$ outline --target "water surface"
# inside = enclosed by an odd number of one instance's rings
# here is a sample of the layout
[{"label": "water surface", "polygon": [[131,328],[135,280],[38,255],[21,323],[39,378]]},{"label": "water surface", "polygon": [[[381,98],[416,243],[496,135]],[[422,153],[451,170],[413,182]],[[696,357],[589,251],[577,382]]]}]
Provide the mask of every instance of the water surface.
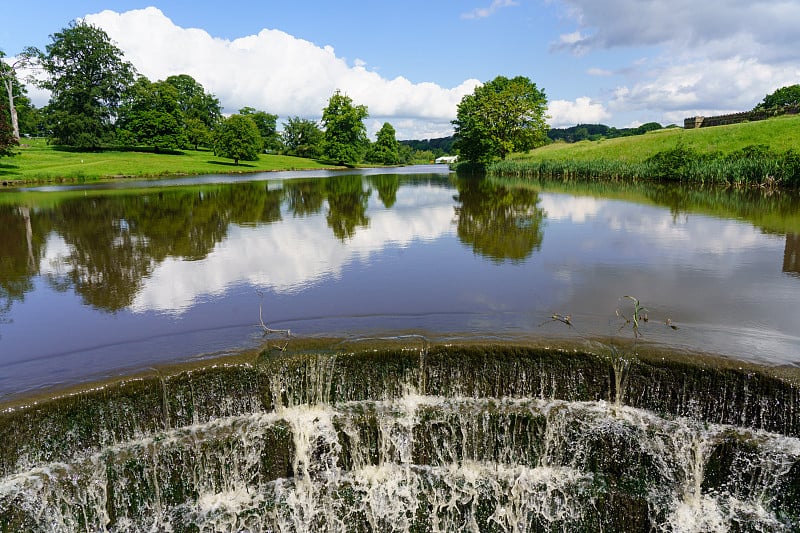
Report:
[{"label": "water surface", "polygon": [[[795,311],[800,298],[800,206],[795,195],[626,185],[587,186],[458,179],[440,165],[378,171],[273,173],[246,177],[210,176],[162,182],[134,182],[100,186],[44,187],[0,193],[0,399],[51,386],[59,386],[257,345],[264,341],[258,313],[270,327],[290,329],[294,335],[348,337],[410,335],[437,337],[551,337],[629,339],[700,351],[772,365],[800,364],[800,319]],[[639,299],[638,330],[633,330],[634,301]]]}]

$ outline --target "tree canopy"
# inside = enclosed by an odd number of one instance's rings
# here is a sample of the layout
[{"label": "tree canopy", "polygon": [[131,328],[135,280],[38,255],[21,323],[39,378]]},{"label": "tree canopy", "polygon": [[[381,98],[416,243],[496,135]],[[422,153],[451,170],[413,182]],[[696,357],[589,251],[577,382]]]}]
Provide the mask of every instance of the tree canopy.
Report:
[{"label": "tree canopy", "polygon": [[12,147],[18,145],[18,139],[13,135],[13,130],[7,118],[8,113],[5,105],[0,102],[0,157],[5,156],[10,156],[14,154]]},{"label": "tree canopy", "polygon": [[789,107],[800,106],[800,84],[790,85],[778,89],[772,93],[766,95],[762,102],[756,106],[755,110],[765,110],[774,109],[782,107]]},{"label": "tree canopy", "polygon": [[248,106],[239,110],[239,114],[250,117],[256,125],[262,138],[263,144],[262,150],[269,151],[278,151],[281,147],[280,137],[277,131],[276,125],[278,116]]},{"label": "tree canopy", "polygon": [[120,115],[120,126],[135,145],[153,147],[157,152],[161,149],[175,150],[182,147],[185,141],[182,113],[178,103],[178,91],[173,85],[162,81],[153,83],[142,76],[130,90],[128,99],[121,108]]},{"label": "tree canopy", "polygon": [[400,162],[399,149],[399,144],[395,137],[396,132],[393,126],[386,121],[378,132],[377,137],[375,142],[371,144],[367,153],[366,160],[373,163],[377,163],[387,165],[394,165]]},{"label": "tree canopy", "polygon": [[324,157],[338,164],[347,165],[353,165],[360,161],[368,142],[364,121],[368,116],[367,106],[355,105],[351,98],[336,90],[329,100],[328,105],[323,111],[322,120],[324,131],[322,150]]},{"label": "tree canopy", "polygon": [[216,155],[234,160],[235,165],[239,165],[239,160],[257,160],[262,146],[262,140],[256,125],[250,117],[238,114],[234,114],[222,122],[216,133],[214,151]]},{"label": "tree canopy", "polygon": [[48,107],[49,113],[49,125],[56,143],[84,148],[96,148],[112,139],[117,112],[126,90],[133,82],[135,70],[131,64],[123,60],[123,52],[112,43],[106,31],[82,21],[73,23],[51,36],[52,43],[46,46],[46,54],[41,55],[41,63],[48,77],[41,85],[52,92]]},{"label": "tree canopy", "polygon": [[321,156],[321,147],[324,134],[316,122],[298,117],[293,117],[283,124],[282,141],[287,154],[300,157],[315,158]]},{"label": "tree canopy", "polygon": [[486,163],[497,158],[504,159],[510,153],[516,151],[525,151],[545,143],[548,126],[545,122],[547,105],[545,93],[526,77],[518,76],[511,79],[501,76],[476,88],[473,93],[463,97],[457,109],[457,118],[452,122],[455,127],[455,148],[462,160],[478,163]]},{"label": "tree canopy", "polygon": [[213,94],[206,93],[204,87],[192,77],[186,74],[168,76],[165,81],[177,89],[177,102],[185,120],[194,119],[200,120],[207,128],[212,129],[219,123],[222,117],[220,102]]}]

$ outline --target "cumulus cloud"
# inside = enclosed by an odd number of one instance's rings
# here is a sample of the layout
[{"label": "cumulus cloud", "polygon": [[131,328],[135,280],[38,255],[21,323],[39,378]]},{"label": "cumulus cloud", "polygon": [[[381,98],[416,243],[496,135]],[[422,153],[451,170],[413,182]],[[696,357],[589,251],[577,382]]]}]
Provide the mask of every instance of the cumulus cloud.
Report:
[{"label": "cumulus cloud", "polygon": [[520,5],[514,0],[493,0],[490,6],[485,8],[477,8],[469,12],[462,14],[462,18],[467,19],[474,19],[485,18],[490,16],[500,9]]},{"label": "cumulus cloud", "polygon": [[178,27],[156,7],[119,13],[108,10],[85,17],[86,21],[104,29],[124,52],[126,57],[140,73],[154,80],[178,74],[189,74],[220,99],[226,113],[234,112],[245,106],[252,106],[281,116],[319,117],[332,93],[338,89],[369,109],[370,116],[387,118],[400,117],[412,121],[406,130],[396,127],[399,138],[412,138],[419,131],[437,131],[455,117],[457,105],[463,96],[472,92],[479,81],[474,79],[466,80],[454,88],[444,88],[432,83],[414,83],[403,77],[385,79],[358,60],[352,65],[337,55],[332,47],[317,45],[275,29],[263,29],[257,34],[231,40],[216,38],[201,29]]},{"label": "cumulus cloud", "polygon": [[[680,122],[684,117],[699,114],[710,115],[750,109],[768,93],[780,87],[800,81],[797,51],[800,47],[800,36],[795,23],[800,19],[800,1],[709,0],[699,3],[692,0],[677,0],[670,2],[642,2],[635,0],[610,0],[602,3],[591,0],[561,0],[566,7],[567,18],[573,19],[578,28],[561,36],[551,47],[581,56],[594,51],[620,48],[653,50],[650,60],[615,70],[617,74],[627,76],[627,83],[616,88],[607,106],[614,112],[643,112],[670,122]],[[593,68],[587,73],[601,76],[606,72]]]},{"label": "cumulus cloud", "polygon": [[670,122],[678,122],[687,116],[721,114],[751,109],[768,93],[780,87],[800,81],[800,66],[767,65],[754,58],[745,58],[736,56],[725,60],[698,59],[679,65],[668,65],[652,70],[649,76],[631,85],[618,88],[609,104],[611,110],[660,109]]},{"label": "cumulus cloud", "polygon": [[590,97],[579,97],[575,101],[559,100],[555,100],[548,103],[548,113],[550,117],[548,120],[548,124],[553,127],[564,127],[573,126],[579,123],[599,123],[610,118],[610,114],[606,108],[600,103],[592,101]]},{"label": "cumulus cloud", "polygon": [[754,43],[760,48],[770,48],[776,56],[784,55],[786,47],[800,46],[800,34],[797,30],[797,22],[800,18],[800,3],[795,1],[709,0],[698,2],[694,0],[675,0],[668,2],[642,2],[638,0],[611,0],[600,2],[593,0],[561,0],[568,8],[568,15],[578,23],[580,30],[569,35],[579,35],[581,38],[562,38],[559,44],[565,47],[587,47],[593,49],[602,48],[647,46],[679,43],[683,46],[705,46],[711,43],[726,43],[728,50],[740,48],[743,38]]}]

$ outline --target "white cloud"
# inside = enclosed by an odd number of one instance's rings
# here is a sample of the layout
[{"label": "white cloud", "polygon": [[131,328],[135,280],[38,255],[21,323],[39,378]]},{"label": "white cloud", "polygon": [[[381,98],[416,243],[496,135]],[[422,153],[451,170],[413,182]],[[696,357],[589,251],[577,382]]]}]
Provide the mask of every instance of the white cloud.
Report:
[{"label": "white cloud", "polygon": [[469,12],[462,14],[461,18],[468,19],[476,19],[488,17],[492,15],[498,10],[506,7],[510,7],[520,5],[516,0],[493,0],[492,4],[488,7],[484,8],[477,8]]},{"label": "white cloud", "polygon": [[403,77],[387,79],[368,69],[363,61],[357,60],[351,66],[329,46],[322,47],[277,30],[264,29],[257,34],[230,40],[215,38],[202,29],[178,27],[157,8],[149,8],[119,13],[108,10],[85,17],[86,21],[104,29],[124,52],[126,57],[140,73],[155,81],[176,74],[189,74],[220,99],[226,113],[234,112],[244,106],[252,106],[285,117],[291,116],[318,117],[335,90],[339,89],[359,104],[367,106],[372,117],[403,117],[414,122],[407,130],[396,127],[400,140],[418,131],[433,130],[455,118],[457,104],[465,94],[471,93],[479,81],[474,79],[466,80],[454,88],[444,88],[432,83],[414,83]]},{"label": "white cloud", "polygon": [[613,111],[643,109],[660,110],[669,121],[677,122],[688,116],[721,114],[751,109],[768,93],[782,86],[800,81],[800,66],[782,66],[765,64],[756,59],[735,56],[725,60],[697,59],[680,64],[663,66],[651,69],[643,80],[635,83],[630,87],[618,87],[608,105]]},{"label": "white cloud", "polygon": [[136,313],[152,310],[181,314],[205,296],[221,294],[232,286],[244,282],[280,293],[291,292],[328,278],[338,278],[349,264],[365,260],[389,246],[407,247],[414,241],[430,241],[454,232],[453,221],[452,190],[429,186],[410,189],[402,188],[398,190],[396,203],[391,210],[370,210],[368,227],[359,228],[346,246],[334,237],[322,214],[303,219],[287,216],[281,221],[266,226],[250,227],[231,226],[225,239],[203,260],[191,261],[169,258],[160,263],[144,282],[131,307]]},{"label": "white cloud", "polygon": [[587,74],[591,76],[609,76],[613,75],[613,72],[609,70],[598,68],[594,67],[596,68],[590,68],[587,70]]},{"label": "white cloud", "polygon": [[559,127],[572,126],[581,123],[591,124],[601,122],[608,119],[611,115],[601,103],[595,102],[588,97],[579,97],[575,101],[557,100],[549,102],[548,107],[548,113],[550,117],[548,124],[553,127]]},{"label": "white cloud", "polygon": [[[628,76],[628,83],[616,89],[607,105],[612,112],[651,117],[668,122],[680,122],[683,118],[698,114],[708,115],[749,110],[768,93],[782,86],[800,82],[799,54],[800,38],[796,23],[800,18],[800,0],[763,1],[735,0],[710,0],[699,3],[693,0],[676,0],[672,2],[643,2],[635,0],[560,0],[566,8],[566,16],[578,25],[574,32],[562,34],[552,49],[567,50],[578,56],[601,50],[642,48],[649,51],[650,59],[615,69],[615,73]],[[607,71],[591,68],[587,73],[594,76],[605,75]]]}]

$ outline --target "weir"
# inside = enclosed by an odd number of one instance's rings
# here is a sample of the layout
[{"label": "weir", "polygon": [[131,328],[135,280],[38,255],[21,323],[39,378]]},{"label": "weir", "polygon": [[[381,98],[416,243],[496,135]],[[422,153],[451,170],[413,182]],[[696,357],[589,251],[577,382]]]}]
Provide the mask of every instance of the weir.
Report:
[{"label": "weir", "polygon": [[18,400],[3,407],[0,422],[0,531],[291,531],[414,532],[441,531],[796,531],[800,529],[800,371],[795,368],[765,368],[726,359],[599,342],[553,347],[531,342],[430,344],[420,339],[348,342],[294,339],[286,346],[147,373],[45,398]]}]

